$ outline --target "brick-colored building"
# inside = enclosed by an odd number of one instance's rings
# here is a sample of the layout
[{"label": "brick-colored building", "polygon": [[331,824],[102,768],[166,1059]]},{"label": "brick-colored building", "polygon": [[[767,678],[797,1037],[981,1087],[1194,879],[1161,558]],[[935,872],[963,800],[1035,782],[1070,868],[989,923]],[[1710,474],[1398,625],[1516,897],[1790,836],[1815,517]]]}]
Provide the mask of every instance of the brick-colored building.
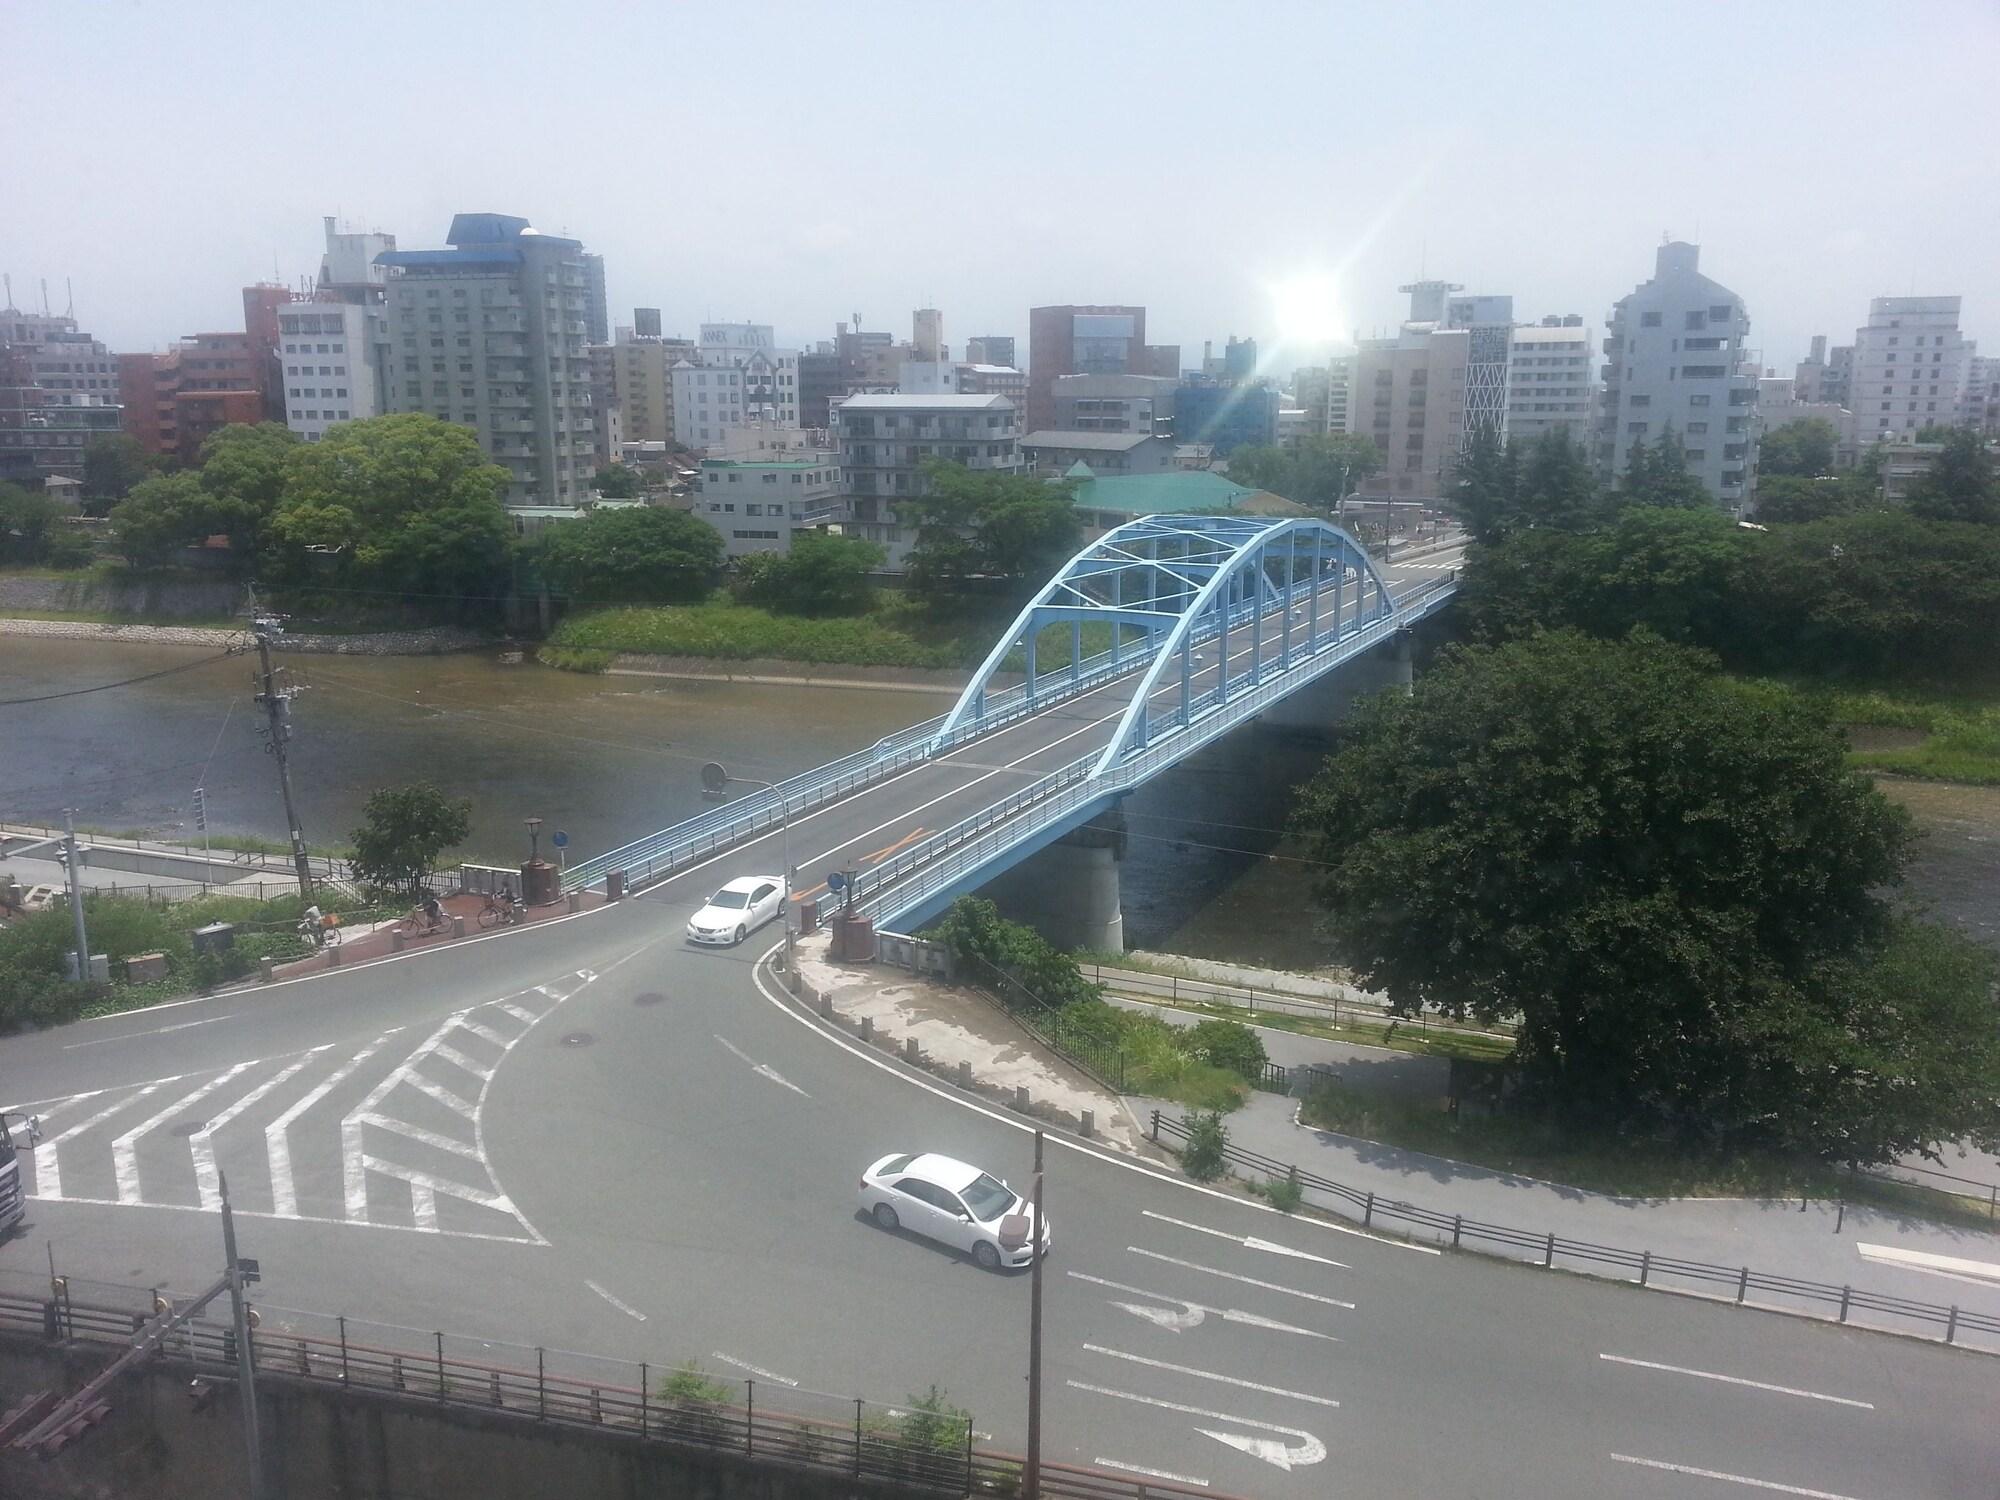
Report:
[{"label": "brick-colored building", "polygon": [[181,340],[166,354],[125,354],[118,356],[120,398],[124,408],[123,428],[152,453],[171,454],[190,466],[198,461],[201,444],[215,428],[235,422],[256,423],[267,418],[267,398],[258,378],[259,355],[248,332],[200,333]]}]

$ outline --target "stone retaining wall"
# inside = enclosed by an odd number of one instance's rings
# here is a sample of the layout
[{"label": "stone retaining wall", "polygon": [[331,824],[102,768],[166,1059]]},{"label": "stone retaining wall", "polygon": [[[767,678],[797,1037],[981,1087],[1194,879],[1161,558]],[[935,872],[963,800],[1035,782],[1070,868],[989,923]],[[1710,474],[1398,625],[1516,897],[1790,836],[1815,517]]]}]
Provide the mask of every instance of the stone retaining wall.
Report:
[{"label": "stone retaining wall", "polygon": [[236,612],[246,593],[241,583],[221,580],[174,579],[166,580],[126,579],[93,575],[82,577],[55,578],[11,575],[0,577],[0,615],[12,610],[126,613],[162,616],[226,617]]}]

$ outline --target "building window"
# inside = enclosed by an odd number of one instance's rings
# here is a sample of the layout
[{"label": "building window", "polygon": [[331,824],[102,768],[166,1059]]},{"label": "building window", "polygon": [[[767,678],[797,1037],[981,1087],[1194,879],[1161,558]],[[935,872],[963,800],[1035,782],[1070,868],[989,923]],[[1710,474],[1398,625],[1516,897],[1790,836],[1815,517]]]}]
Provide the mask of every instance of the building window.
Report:
[{"label": "building window", "polygon": [[1641,327],[1661,327],[1661,313],[1657,311],[1649,311],[1641,313]]}]

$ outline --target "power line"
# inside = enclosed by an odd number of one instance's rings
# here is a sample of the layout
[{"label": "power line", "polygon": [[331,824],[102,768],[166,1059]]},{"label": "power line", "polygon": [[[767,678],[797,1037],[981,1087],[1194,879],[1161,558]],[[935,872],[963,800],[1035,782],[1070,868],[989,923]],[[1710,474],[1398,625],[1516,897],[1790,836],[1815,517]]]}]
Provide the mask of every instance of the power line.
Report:
[{"label": "power line", "polygon": [[128,686],[195,669],[239,654],[237,650],[231,649],[210,657],[126,679],[87,687],[40,695],[0,700],[0,707],[31,704],[69,698]]}]

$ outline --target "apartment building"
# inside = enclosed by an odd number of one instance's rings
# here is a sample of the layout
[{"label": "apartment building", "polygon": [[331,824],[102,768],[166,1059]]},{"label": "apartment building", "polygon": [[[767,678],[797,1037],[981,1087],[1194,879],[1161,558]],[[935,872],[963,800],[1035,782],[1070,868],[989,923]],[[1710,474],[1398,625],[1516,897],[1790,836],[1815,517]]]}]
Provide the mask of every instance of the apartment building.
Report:
[{"label": "apartment building", "polygon": [[1635,443],[1655,443],[1670,429],[1684,441],[1688,466],[1724,508],[1739,509],[1752,493],[1760,360],[1748,349],[1749,316],[1742,298],[1698,270],[1699,246],[1671,240],[1657,249],[1655,275],[1617,303],[1608,318],[1596,447],[1597,462],[1608,480],[1624,472]]},{"label": "apartment building", "polygon": [[378,309],[354,302],[297,302],[277,312],[278,346],[286,424],[308,442],[321,439],[331,424],[381,415],[382,407],[372,355]]},{"label": "apartment building", "polygon": [[82,477],[84,450],[94,437],[121,429],[119,357],[79,328],[72,317],[27,314],[11,307],[0,313],[0,480],[39,490],[73,489]]},{"label": "apartment building", "polygon": [[706,451],[725,443],[730,430],[769,421],[782,428],[800,428],[800,376],[798,351],[778,348],[770,325],[703,323],[697,345],[671,368],[673,433],[677,442]]},{"label": "apartment building", "polygon": [[418,411],[470,427],[488,457],[510,475],[505,500],[512,507],[572,507],[586,497],[595,457],[595,427],[590,388],[588,278],[580,241],[536,232],[525,218],[489,213],[455,215],[443,249],[381,252],[375,262],[386,271],[382,342],[378,353],[384,412]]},{"label": "apartment building", "polygon": [[821,529],[843,518],[846,511],[839,453],[817,443],[811,433],[766,422],[732,428],[721,449],[701,459],[692,511],[721,533],[728,557],[789,550],[793,537],[801,531]]},{"label": "apartment building", "polygon": [[1868,322],[1856,331],[1849,402],[1857,441],[1864,445],[1887,438],[1911,438],[1927,425],[1952,425],[1959,421],[1976,345],[1963,337],[1959,326],[1961,298],[1957,296],[1881,297],[1870,300]]},{"label": "apartment building", "polygon": [[914,530],[901,522],[895,508],[897,499],[924,494],[928,483],[922,467],[930,458],[949,460],[982,472],[1019,473],[1024,469],[1018,413],[1012,401],[1003,396],[957,395],[865,394],[848,397],[833,409],[833,436],[838,449],[849,516],[842,529],[886,547],[891,568],[899,568],[914,540]]},{"label": "apartment building", "polygon": [[1368,496],[1438,500],[1446,495],[1450,475],[1466,436],[1466,381],[1473,334],[1471,329],[1446,329],[1429,320],[1412,320],[1393,337],[1361,340],[1354,358],[1348,431],[1371,439],[1383,457],[1383,468],[1359,485],[1358,493]]},{"label": "apartment building", "polygon": [[1055,430],[1155,434],[1171,434],[1174,429],[1175,403],[1180,381],[1151,375],[1108,374],[1063,376],[1052,382],[1051,399]]},{"label": "apartment building", "polygon": [[1839,407],[1850,407],[1854,349],[1852,345],[1828,348],[1826,335],[1814,335],[1811,340],[1809,357],[1795,366],[1795,380],[1799,400],[1808,403],[1824,403]]},{"label": "apartment building", "polygon": [[1596,416],[1596,332],[1578,315],[1551,315],[1538,324],[1512,328],[1507,357],[1504,435],[1508,440],[1530,445],[1549,430],[1566,429],[1581,448],[1589,449]]}]

